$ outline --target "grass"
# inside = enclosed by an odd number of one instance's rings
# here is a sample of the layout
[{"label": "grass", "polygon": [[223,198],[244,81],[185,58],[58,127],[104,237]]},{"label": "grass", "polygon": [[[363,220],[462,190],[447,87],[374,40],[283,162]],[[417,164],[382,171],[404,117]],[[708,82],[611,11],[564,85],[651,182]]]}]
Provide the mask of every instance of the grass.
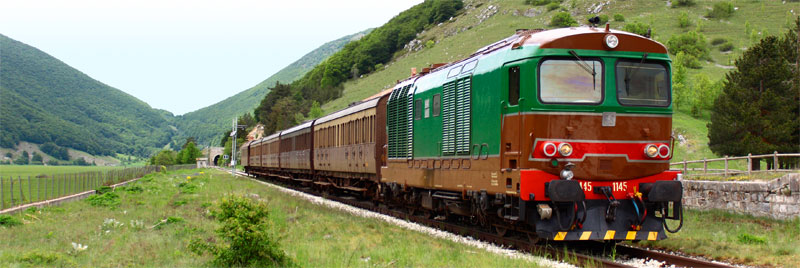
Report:
[{"label": "grass", "polygon": [[[117,190],[120,202],[116,207],[93,207],[86,201],[77,201],[13,216],[23,220],[24,226],[0,227],[0,266],[33,267],[47,265],[107,267],[112,266],[208,266],[210,255],[198,256],[189,252],[187,245],[194,238],[213,239],[213,230],[219,226],[208,214],[225,194],[236,194],[256,197],[270,206],[270,220],[281,238],[282,247],[300,267],[387,266],[449,267],[500,266],[530,266],[536,263],[512,259],[446,240],[434,239],[427,235],[397,227],[379,220],[357,217],[341,211],[328,209],[288,195],[248,179],[234,178],[224,172],[209,169],[197,170],[185,170],[148,175],[130,187],[142,188],[142,192]],[[182,193],[187,184],[196,185],[193,193]],[[85,251],[73,249],[72,242],[88,246]],[[163,221],[158,227],[150,228]]]},{"label": "grass", "polygon": [[122,168],[121,167],[99,166],[55,166],[33,165],[0,165],[0,176],[4,177],[13,176],[15,177],[20,176],[25,177],[29,176],[34,177],[40,175],[48,175],[72,173],[76,173],[100,171],[105,171]]},{"label": "grass", "polygon": [[[670,234],[668,239],[660,241],[642,241],[639,245],[678,251],[696,255],[702,255],[713,259],[740,264],[760,266],[789,267],[797,267],[800,259],[800,218],[784,221],[746,215],[735,214],[718,210],[705,211],[691,210],[686,210],[684,226],[681,231],[675,234]],[[671,227],[677,226],[677,222],[669,222]]]}]

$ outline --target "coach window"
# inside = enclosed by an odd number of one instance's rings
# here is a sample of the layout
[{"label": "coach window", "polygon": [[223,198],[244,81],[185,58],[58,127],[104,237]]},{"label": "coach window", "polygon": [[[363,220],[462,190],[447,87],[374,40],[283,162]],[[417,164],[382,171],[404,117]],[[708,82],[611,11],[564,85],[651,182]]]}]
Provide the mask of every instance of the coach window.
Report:
[{"label": "coach window", "polygon": [[520,94],[520,70],[518,66],[514,66],[516,67],[509,68],[508,73],[509,77],[508,84],[508,103],[511,105],[518,105]]},{"label": "coach window", "polygon": [[433,116],[435,117],[440,115],[440,101],[441,95],[439,94],[435,94],[433,97]]},{"label": "coach window", "polygon": [[415,120],[418,120],[422,118],[422,101],[421,99],[417,99],[415,102],[414,111],[415,116]]},{"label": "coach window", "polygon": [[572,58],[568,59],[547,59],[542,62],[539,67],[540,86],[539,95],[540,100],[544,103],[581,104],[597,104],[601,102],[603,97],[603,66],[600,60],[583,58],[581,59]]}]

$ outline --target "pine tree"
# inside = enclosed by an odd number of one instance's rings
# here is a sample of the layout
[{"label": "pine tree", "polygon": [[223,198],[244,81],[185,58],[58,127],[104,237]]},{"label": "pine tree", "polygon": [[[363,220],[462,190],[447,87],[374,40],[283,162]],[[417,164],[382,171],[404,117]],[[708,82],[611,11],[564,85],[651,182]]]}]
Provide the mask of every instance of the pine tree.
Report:
[{"label": "pine tree", "polygon": [[[764,154],[774,152],[797,152],[800,147],[800,88],[800,73],[797,66],[798,58],[798,30],[800,26],[800,18],[798,18],[793,28],[783,37],[770,36],[763,39],[757,44],[742,54],[735,64],[737,69],[727,74],[722,93],[716,100],[712,110],[711,121],[708,125],[709,131],[709,147],[715,153],[721,155],[731,155]],[[760,169],[759,161],[753,161],[753,169]]]}]

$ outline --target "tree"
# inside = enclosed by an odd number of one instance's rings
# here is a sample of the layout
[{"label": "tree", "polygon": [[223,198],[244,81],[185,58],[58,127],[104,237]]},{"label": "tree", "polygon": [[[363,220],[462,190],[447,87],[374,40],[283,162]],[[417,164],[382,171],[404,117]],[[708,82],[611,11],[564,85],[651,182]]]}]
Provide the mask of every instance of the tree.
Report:
[{"label": "tree", "polygon": [[[775,151],[782,152],[797,152],[800,144],[800,106],[800,72],[797,65],[800,60],[798,49],[798,29],[800,29],[800,16],[796,21],[793,29],[781,38],[773,36],[764,38],[756,45],[745,51],[735,63],[737,69],[727,74],[722,93],[715,101],[711,116],[711,121],[708,125],[709,131],[709,146],[712,151],[720,155],[738,155],[771,153]],[[753,161],[753,169],[760,169],[760,161]]]},{"label": "tree", "polygon": [[323,112],[321,108],[320,103],[316,101],[314,101],[313,100],[312,105],[309,111],[308,118],[313,119],[315,119],[323,116]]},{"label": "tree", "polygon": [[43,160],[41,155],[36,152],[34,152],[32,153],[31,164],[38,165],[39,165],[43,164]]},{"label": "tree", "polygon": [[153,164],[156,165],[172,165],[176,163],[176,154],[174,151],[170,150],[163,150],[158,153],[158,155],[157,153],[153,159]]},{"label": "tree", "polygon": [[190,142],[178,153],[177,158],[179,163],[182,164],[193,164],[196,162],[196,158],[201,157],[202,153],[198,150],[194,144]]},{"label": "tree", "polygon": [[27,152],[28,151],[23,151],[23,153],[22,154],[18,156],[18,158],[14,160],[14,164],[19,165],[25,165],[29,164],[29,156]]}]

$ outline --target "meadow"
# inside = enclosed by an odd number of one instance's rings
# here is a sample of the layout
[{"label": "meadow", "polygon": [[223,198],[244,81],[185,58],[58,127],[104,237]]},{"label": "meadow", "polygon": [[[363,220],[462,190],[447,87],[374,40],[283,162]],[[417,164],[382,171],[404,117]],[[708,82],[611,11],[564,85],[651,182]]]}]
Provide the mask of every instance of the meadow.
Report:
[{"label": "meadow", "polygon": [[[163,267],[210,266],[210,255],[199,256],[186,249],[192,239],[215,241],[214,231],[219,225],[211,215],[221,198],[228,194],[243,195],[268,203],[270,208],[269,220],[272,230],[280,239],[281,246],[299,267],[363,267],[386,266],[449,267],[498,266],[508,267],[537,266],[527,261],[509,258],[447,240],[437,239],[421,233],[401,228],[376,219],[360,218],[344,212],[316,205],[245,178],[233,177],[224,172],[208,169],[198,169],[149,174],[129,186],[117,189],[118,204],[108,207],[94,207],[87,201],[78,201],[26,212],[12,216],[26,223],[18,226],[0,226],[0,266],[36,267],[41,266],[81,266],[104,267],[133,266]],[[84,250],[74,249],[73,242],[88,247]]]}]

